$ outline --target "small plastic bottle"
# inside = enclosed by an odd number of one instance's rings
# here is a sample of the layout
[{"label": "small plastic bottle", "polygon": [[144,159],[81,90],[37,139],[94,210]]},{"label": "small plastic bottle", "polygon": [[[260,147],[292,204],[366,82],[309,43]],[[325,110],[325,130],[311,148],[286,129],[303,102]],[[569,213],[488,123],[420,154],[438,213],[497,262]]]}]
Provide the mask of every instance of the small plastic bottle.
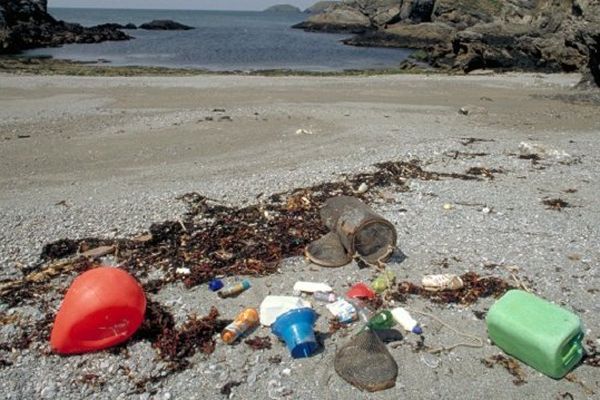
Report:
[{"label": "small plastic bottle", "polygon": [[238,338],[243,334],[254,327],[258,325],[259,317],[257,310],[252,308],[248,308],[238,315],[233,322],[226,327],[221,334],[221,337],[224,342],[228,344],[232,344]]},{"label": "small plastic bottle", "polygon": [[222,298],[231,297],[235,296],[250,288],[251,286],[250,282],[247,280],[242,281],[242,282],[235,285],[229,286],[225,288],[218,292],[218,296]]},{"label": "small plastic bottle", "polygon": [[393,316],[391,312],[387,310],[385,310],[376,314],[368,321],[367,325],[370,329],[377,330],[389,329],[396,325],[396,321]]},{"label": "small plastic bottle", "polygon": [[336,301],[338,299],[334,292],[324,292],[318,291],[313,293],[313,298],[317,301],[327,303],[332,303]]},{"label": "small plastic bottle", "polygon": [[365,322],[367,322],[373,317],[374,313],[363,301],[357,298],[351,298],[345,297],[345,300],[351,304],[355,308],[357,315],[361,319]]},{"label": "small plastic bottle", "polygon": [[387,289],[391,287],[396,277],[394,273],[390,271],[386,271],[377,277],[372,283],[372,289],[377,293],[382,293]]},{"label": "small plastic bottle", "polygon": [[412,318],[408,311],[401,307],[399,307],[392,310],[391,313],[395,321],[397,321],[406,331],[411,332],[417,334],[422,334],[422,330],[417,321]]}]

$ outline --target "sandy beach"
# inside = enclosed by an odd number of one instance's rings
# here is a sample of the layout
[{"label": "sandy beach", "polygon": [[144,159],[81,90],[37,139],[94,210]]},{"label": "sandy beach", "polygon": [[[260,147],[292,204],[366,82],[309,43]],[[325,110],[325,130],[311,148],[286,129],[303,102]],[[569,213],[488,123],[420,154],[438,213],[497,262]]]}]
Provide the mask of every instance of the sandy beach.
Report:
[{"label": "sandy beach", "polygon": [[[457,76],[433,74],[350,77],[279,77],[206,75],[177,77],[99,77],[0,75],[0,271],[0,280],[18,279],[38,260],[44,244],[65,238],[129,238],[147,230],[152,223],[179,219],[187,208],[177,197],[192,191],[235,207],[256,203],[257,198],[325,182],[340,181],[346,176],[372,170],[375,162],[419,160],[426,171],[463,173],[473,166],[497,171],[476,181],[409,179],[407,192],[389,188],[370,188],[378,196],[372,207],[395,224],[399,235],[398,254],[388,265],[400,280],[419,282],[423,274],[472,272],[513,282],[508,266],[537,294],[580,315],[588,339],[600,347],[599,263],[600,121],[598,94],[575,89],[579,74],[506,74]],[[599,370],[587,364],[576,367],[570,380],[552,380],[522,363],[526,383],[515,385],[512,377],[502,366],[486,367],[481,361],[502,351],[486,341],[485,323],[477,317],[495,302],[489,297],[468,306],[435,304],[418,297],[409,297],[407,307],[432,313],[451,325],[485,339],[483,348],[459,348],[436,356],[414,350],[419,337],[408,334],[390,350],[401,370],[395,388],[375,394],[361,393],[334,374],[332,364],[336,348],[347,341],[352,328],[328,336],[319,355],[295,361],[273,337],[272,349],[255,351],[244,344],[229,347],[218,341],[214,354],[192,356],[190,368],[171,374],[148,341],[131,342],[124,353],[103,352],[67,358],[48,354],[48,342],[33,342],[25,351],[0,347],[1,391],[8,398],[91,398],[222,399],[221,388],[229,382],[239,382],[228,395],[239,399],[456,398],[523,399],[594,398],[600,394]],[[257,306],[266,294],[291,295],[296,280],[325,281],[341,294],[350,283],[373,280],[376,271],[351,265],[332,270],[320,268],[299,257],[283,260],[278,274],[252,279],[253,287],[237,299],[219,299],[203,285],[187,289],[177,282],[148,297],[168,307],[180,324],[191,313],[205,316],[213,305],[230,320],[244,307]],[[430,318],[420,317],[427,346],[449,346],[463,339]],[[29,322],[43,320],[44,312],[31,300],[13,307],[0,301],[0,314]],[[0,318],[0,343],[10,343],[24,328],[10,318]],[[73,275],[52,280],[56,288],[43,299],[55,309]],[[537,146],[540,161],[518,158],[521,142]],[[319,306],[318,330],[327,333],[329,314]],[[543,200],[563,199],[569,205],[559,210],[545,206]],[[277,354],[283,359],[276,365],[266,361]],[[269,329],[261,328],[253,335],[270,336]],[[98,377],[92,382],[81,378],[86,375]]]}]

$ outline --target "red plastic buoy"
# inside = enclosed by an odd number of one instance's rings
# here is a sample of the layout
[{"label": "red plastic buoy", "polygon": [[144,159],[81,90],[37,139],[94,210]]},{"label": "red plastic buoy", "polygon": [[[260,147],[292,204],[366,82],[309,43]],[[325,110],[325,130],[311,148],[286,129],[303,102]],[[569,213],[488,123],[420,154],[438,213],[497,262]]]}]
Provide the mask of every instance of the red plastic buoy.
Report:
[{"label": "red plastic buoy", "polygon": [[52,350],[57,353],[64,354],[72,354],[89,352],[104,349],[123,342],[132,336],[142,323],[146,307],[146,299],[143,290],[138,282],[126,272],[116,267],[99,267],[94,269],[87,271],[75,279],[67,292],[54,322],[50,340]]},{"label": "red plastic buoy", "polygon": [[357,283],[350,288],[346,294],[347,297],[351,298],[368,299],[372,299],[375,297],[375,293],[364,283]]}]

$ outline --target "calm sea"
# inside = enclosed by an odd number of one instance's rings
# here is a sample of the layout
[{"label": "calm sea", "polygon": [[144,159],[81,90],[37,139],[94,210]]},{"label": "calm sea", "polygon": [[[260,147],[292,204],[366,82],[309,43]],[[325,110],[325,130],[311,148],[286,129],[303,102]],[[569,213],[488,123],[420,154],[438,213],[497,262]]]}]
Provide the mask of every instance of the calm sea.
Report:
[{"label": "calm sea", "polygon": [[55,18],[88,26],[111,22],[124,24],[131,22],[137,25],[156,19],[170,19],[197,28],[189,31],[152,31],[136,30],[126,31],[136,39],[131,41],[68,45],[58,48],[37,49],[26,52],[27,55],[46,55],[61,59],[84,61],[108,60],[114,65],[129,65],[203,68],[216,71],[275,69],[280,68],[315,71],[336,71],[350,69],[386,68],[396,66],[410,54],[410,50],[354,47],[342,45],[339,41],[349,35],[309,33],[289,27],[307,17],[303,14],[287,14],[252,12],[211,11],[81,9],[51,8],[50,12]]}]

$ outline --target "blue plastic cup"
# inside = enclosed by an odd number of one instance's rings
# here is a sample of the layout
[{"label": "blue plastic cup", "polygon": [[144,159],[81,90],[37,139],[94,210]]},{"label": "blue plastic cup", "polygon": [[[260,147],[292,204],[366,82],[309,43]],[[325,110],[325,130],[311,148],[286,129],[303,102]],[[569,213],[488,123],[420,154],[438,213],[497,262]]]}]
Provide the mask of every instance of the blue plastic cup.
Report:
[{"label": "blue plastic cup", "polygon": [[279,316],[272,325],[272,332],[280,339],[284,340],[293,358],[302,358],[310,356],[318,347],[314,332],[314,325],[317,318],[316,312],[310,308],[297,308],[289,311]]}]

